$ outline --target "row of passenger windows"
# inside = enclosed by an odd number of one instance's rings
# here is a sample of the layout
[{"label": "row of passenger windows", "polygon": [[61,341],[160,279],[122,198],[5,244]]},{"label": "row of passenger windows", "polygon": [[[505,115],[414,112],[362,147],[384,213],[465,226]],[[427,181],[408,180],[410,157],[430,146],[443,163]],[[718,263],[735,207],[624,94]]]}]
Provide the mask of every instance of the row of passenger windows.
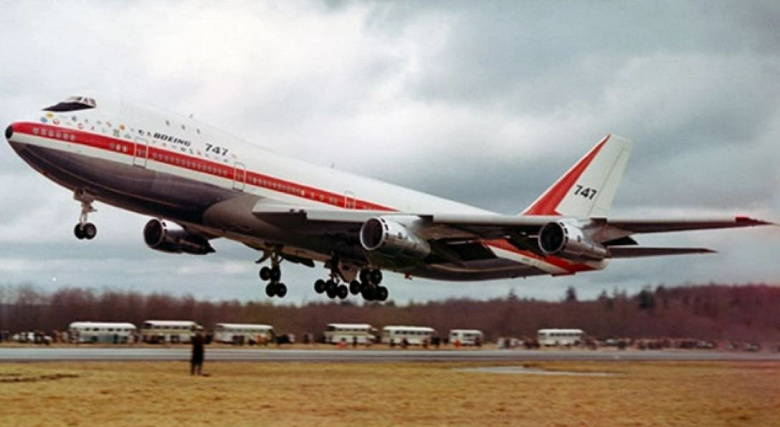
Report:
[{"label": "row of passenger windows", "polygon": [[68,141],[75,141],[76,139],[75,135],[67,132],[62,132],[58,130],[56,131],[52,129],[43,129],[35,127],[33,129],[33,134],[42,136],[52,138],[60,139]]},{"label": "row of passenger windows", "polygon": [[215,167],[210,165],[206,165],[200,162],[188,160],[175,156],[164,154],[153,153],[151,157],[153,160],[197,170],[208,173],[215,174],[226,177],[228,174],[228,169]]},{"label": "row of passenger windows", "polygon": [[[228,169],[220,168],[198,162],[182,159],[178,157],[165,154],[153,153],[151,157],[153,160],[197,170],[200,171],[225,177],[229,175]],[[249,177],[246,181],[251,184],[275,190],[307,197],[306,191],[295,186],[278,183],[274,181]],[[76,139],[76,135],[66,132],[56,131],[52,129],[45,129],[34,127],[32,132],[37,135],[74,142]],[[322,194],[316,195],[311,191],[309,198],[314,199],[334,205],[341,204],[340,198],[332,196],[326,196]],[[110,150],[125,153],[130,151],[129,144],[110,142]],[[361,208],[357,206],[352,206],[355,208]]]}]

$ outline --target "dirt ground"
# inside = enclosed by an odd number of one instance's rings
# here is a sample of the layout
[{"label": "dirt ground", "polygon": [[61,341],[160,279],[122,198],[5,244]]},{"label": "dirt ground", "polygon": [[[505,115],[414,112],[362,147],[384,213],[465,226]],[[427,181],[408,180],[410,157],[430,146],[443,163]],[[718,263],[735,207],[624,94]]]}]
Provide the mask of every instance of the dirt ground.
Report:
[{"label": "dirt ground", "polygon": [[[522,364],[428,363],[252,363],[207,361],[203,370],[208,376],[190,377],[188,364],[181,362],[127,362],[0,364],[0,425],[132,425],[136,426],[183,425],[622,425],[778,425],[780,421],[780,364],[775,362],[679,362],[648,363],[610,362],[579,363],[569,362],[538,362]],[[521,367],[551,371],[611,374],[599,376],[474,372],[463,368],[494,366]]]}]

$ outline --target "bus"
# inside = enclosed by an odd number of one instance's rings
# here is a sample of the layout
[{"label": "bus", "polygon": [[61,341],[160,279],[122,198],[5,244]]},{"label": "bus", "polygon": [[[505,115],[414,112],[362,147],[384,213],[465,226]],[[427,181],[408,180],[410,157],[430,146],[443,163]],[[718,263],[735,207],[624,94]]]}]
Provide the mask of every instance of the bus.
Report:
[{"label": "bus", "polygon": [[336,344],[343,342],[350,344],[354,343],[367,345],[375,342],[377,333],[377,330],[369,324],[353,324],[331,323],[327,325],[326,330],[323,334],[324,342],[330,344]]},{"label": "bus", "polygon": [[579,329],[540,329],[538,332],[538,341],[540,346],[574,346],[579,345],[583,342],[584,336],[583,330]]},{"label": "bus", "polygon": [[155,320],[148,320],[144,322],[141,332],[143,342],[150,343],[187,343],[191,342],[191,337],[197,331],[204,329],[194,321]]},{"label": "bus", "polygon": [[390,345],[399,345],[403,343],[405,338],[407,345],[422,345],[427,343],[431,343],[432,339],[438,335],[433,328],[428,327],[408,326],[386,326],[383,328],[382,339],[382,343]]},{"label": "bus", "polygon": [[480,330],[470,329],[452,329],[449,334],[449,343],[464,346],[481,346],[484,342],[484,335]]},{"label": "bus", "polygon": [[244,324],[222,323],[215,324],[215,331],[214,340],[221,343],[242,345],[245,343],[252,345],[259,343],[265,344],[272,341],[274,337],[274,330],[273,326],[262,324]]},{"label": "bus", "polygon": [[133,341],[133,337],[137,330],[136,326],[131,323],[123,322],[100,322],[78,321],[70,323],[68,330],[71,341],[77,343],[102,343],[125,344]]}]

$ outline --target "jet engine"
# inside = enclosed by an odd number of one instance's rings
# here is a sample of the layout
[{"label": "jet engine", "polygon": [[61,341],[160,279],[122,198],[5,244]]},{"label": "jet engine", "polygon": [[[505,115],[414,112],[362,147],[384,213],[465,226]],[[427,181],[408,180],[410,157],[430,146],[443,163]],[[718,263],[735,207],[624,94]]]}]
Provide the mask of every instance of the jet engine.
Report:
[{"label": "jet engine", "polygon": [[361,228],[359,236],[361,245],[366,251],[375,251],[387,255],[400,255],[415,258],[423,258],[431,253],[430,245],[412,231],[415,223],[419,221],[419,217],[402,217],[377,217],[367,220]]},{"label": "jet engine", "polygon": [[582,260],[599,261],[604,259],[609,256],[609,252],[604,246],[592,241],[587,232],[577,225],[563,220],[545,224],[540,230],[538,240],[541,251],[546,255],[553,255],[572,260]]},{"label": "jet engine", "polygon": [[145,242],[150,248],[168,253],[184,253],[200,255],[211,253],[215,251],[203,236],[189,232],[177,226],[170,226],[163,221],[156,219],[152,219],[145,226],[143,232]]}]

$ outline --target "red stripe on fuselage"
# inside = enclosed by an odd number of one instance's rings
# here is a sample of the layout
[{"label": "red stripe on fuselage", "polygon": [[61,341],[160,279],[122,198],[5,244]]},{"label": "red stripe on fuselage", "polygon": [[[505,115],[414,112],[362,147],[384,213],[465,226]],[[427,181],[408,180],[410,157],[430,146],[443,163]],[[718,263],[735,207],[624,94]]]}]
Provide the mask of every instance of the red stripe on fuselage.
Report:
[{"label": "red stripe on fuselage", "polygon": [[258,173],[241,169],[237,165],[205,159],[179,151],[168,150],[128,140],[96,134],[76,129],[36,123],[23,122],[12,124],[14,133],[21,133],[61,142],[86,146],[129,156],[134,158],[146,156],[146,160],[180,168],[206,175],[241,182],[247,185],[265,189],[337,207],[364,210],[393,210],[368,201],[349,198],[345,195],[327,191]]},{"label": "red stripe on fuselage", "polygon": [[[234,181],[243,173],[245,177],[244,184],[343,208],[349,203],[351,209],[395,212],[398,210],[363,200],[349,199],[343,195],[249,171],[240,172],[234,166],[144,144],[70,128],[38,123],[20,122],[12,125],[13,132],[44,138],[59,142],[81,145],[135,157],[137,149],[140,156],[145,155],[144,150],[148,150],[147,160],[188,170],[194,172]],[[482,242],[486,245],[512,252],[556,266],[572,274],[582,271],[590,271],[595,269],[585,264],[575,264],[558,257],[540,257],[532,252],[519,250],[504,240],[497,239]],[[588,157],[592,160],[599,148],[607,141],[606,137]]]}]

